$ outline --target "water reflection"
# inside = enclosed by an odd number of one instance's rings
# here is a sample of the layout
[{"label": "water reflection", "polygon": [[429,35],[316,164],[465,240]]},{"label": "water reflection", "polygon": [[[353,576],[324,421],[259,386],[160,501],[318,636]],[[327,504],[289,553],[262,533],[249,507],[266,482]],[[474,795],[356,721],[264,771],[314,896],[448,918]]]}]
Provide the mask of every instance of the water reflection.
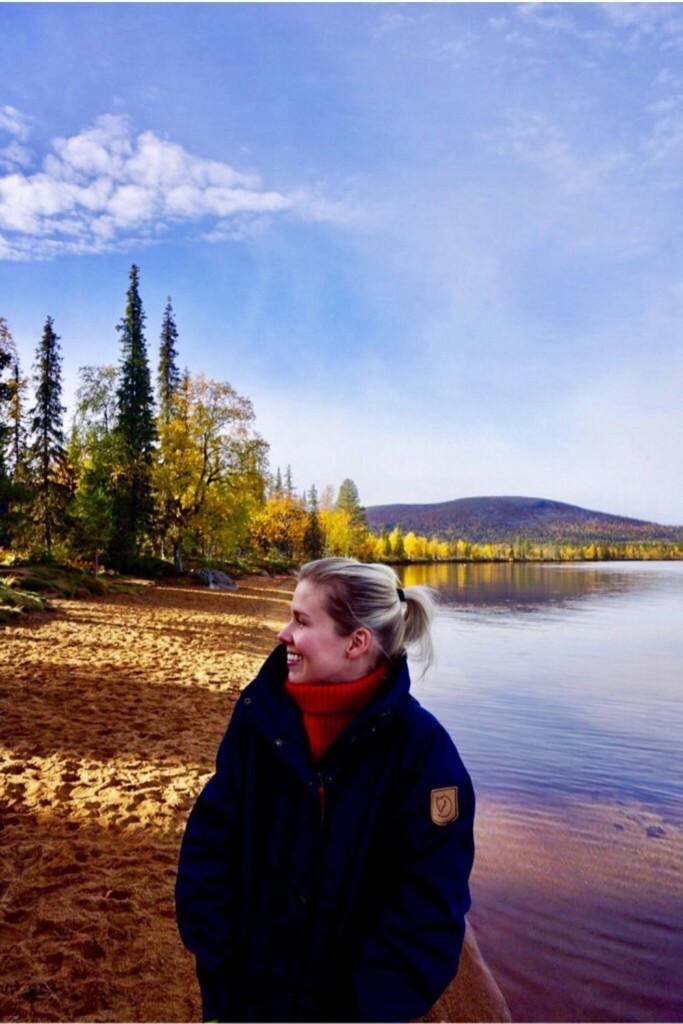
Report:
[{"label": "water reflection", "polygon": [[449,728],[484,790],[518,798],[522,792],[551,803],[590,792],[599,797],[635,799],[681,822],[680,780],[683,776],[683,675],[683,563],[615,563],[591,566],[497,564],[413,566],[404,569],[404,584],[426,583],[438,589],[440,606],[435,625],[436,665],[416,688],[416,695],[430,705]]},{"label": "water reflection", "polygon": [[440,603],[435,624],[436,664],[413,688],[416,698],[434,710],[454,738],[473,777],[479,798],[478,855],[474,880],[474,916],[484,950],[511,1004],[514,1020],[682,1020],[683,986],[676,968],[682,957],[680,861],[683,850],[683,744],[683,562],[557,565],[509,564],[409,566],[401,572],[405,585],[424,583],[438,589]]},{"label": "water reflection", "polygon": [[436,563],[428,565],[411,565],[399,568],[399,573],[405,585],[425,584],[438,589],[440,603],[462,607],[515,609],[523,611],[573,605],[595,596],[608,597],[623,596],[633,592],[660,589],[669,575],[680,580],[681,563],[612,563],[591,564],[485,563],[468,564],[452,563]]}]

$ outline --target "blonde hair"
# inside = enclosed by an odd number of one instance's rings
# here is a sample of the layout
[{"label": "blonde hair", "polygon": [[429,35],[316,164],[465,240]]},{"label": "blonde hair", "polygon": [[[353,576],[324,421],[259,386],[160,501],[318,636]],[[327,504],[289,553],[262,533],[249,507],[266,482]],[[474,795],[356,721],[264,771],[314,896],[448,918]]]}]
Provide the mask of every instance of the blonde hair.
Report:
[{"label": "blonde hair", "polygon": [[390,566],[377,563],[362,563],[350,558],[328,557],[307,563],[299,569],[298,578],[324,586],[326,610],[334,622],[338,635],[347,636],[360,626],[367,628],[372,634],[378,653],[392,663],[396,662],[403,653],[406,645],[417,645],[419,657],[424,664],[423,674],[433,661],[433,649],[431,627],[435,604],[433,593],[427,586],[412,586],[402,589],[400,579]]}]

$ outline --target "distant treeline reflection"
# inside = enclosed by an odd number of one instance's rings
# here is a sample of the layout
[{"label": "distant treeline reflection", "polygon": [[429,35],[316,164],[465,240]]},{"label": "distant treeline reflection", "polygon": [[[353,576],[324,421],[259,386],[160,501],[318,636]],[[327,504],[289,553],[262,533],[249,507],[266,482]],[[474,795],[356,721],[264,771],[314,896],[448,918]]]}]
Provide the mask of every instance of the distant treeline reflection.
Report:
[{"label": "distant treeline reflection", "polygon": [[598,566],[568,564],[554,569],[546,564],[513,562],[465,563],[440,563],[405,564],[400,571],[404,586],[425,584],[438,590],[440,603],[473,606],[531,608],[570,603],[594,595],[621,594],[632,589],[642,589],[644,583],[642,576]]}]

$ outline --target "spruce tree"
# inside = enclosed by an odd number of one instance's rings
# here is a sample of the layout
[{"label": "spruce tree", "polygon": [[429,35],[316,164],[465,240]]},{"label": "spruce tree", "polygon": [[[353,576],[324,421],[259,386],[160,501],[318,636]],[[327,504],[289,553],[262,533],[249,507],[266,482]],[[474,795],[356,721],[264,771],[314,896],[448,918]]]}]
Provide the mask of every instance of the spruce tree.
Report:
[{"label": "spruce tree", "polygon": [[340,486],[336,503],[336,507],[349,513],[351,518],[350,523],[353,528],[367,527],[367,521],[364,508],[360,504],[358,488],[352,479],[346,478]]},{"label": "spruce tree", "polygon": [[9,383],[4,379],[6,371],[10,368],[12,361],[12,341],[10,333],[4,318],[0,318],[0,546],[9,541],[9,535],[7,531],[7,516],[9,507],[10,483],[8,468],[8,456],[11,439],[11,428],[9,414],[9,408],[11,400],[11,388]]},{"label": "spruce tree", "polygon": [[28,380],[22,375],[19,360],[15,357],[12,368],[11,378],[9,383],[11,394],[9,409],[11,436],[12,470],[15,481],[25,479],[26,473],[25,463],[26,459],[26,428],[24,418],[24,397],[28,387]]},{"label": "spruce tree", "polygon": [[61,355],[52,317],[47,316],[41,340],[37,350],[34,380],[36,406],[30,411],[31,433],[32,441],[29,452],[35,498],[36,521],[41,531],[41,538],[44,551],[47,555],[51,554],[57,524],[66,499],[64,483],[58,478],[63,475],[65,464],[65,452],[63,426],[63,414],[66,410],[61,404]]},{"label": "spruce tree", "polygon": [[311,560],[320,559],[323,553],[324,537],[320,520],[317,493],[314,483],[311,487],[308,498],[307,524],[304,539],[304,546],[307,557]]},{"label": "spruce tree", "polygon": [[6,378],[13,362],[13,340],[5,319],[0,316],[0,502],[3,488],[3,483],[8,477],[8,460],[11,441],[10,406],[12,394],[11,385]]},{"label": "spruce tree", "polygon": [[153,399],[144,333],[145,318],[139,293],[139,268],[132,264],[129,274],[129,285],[125,315],[117,327],[121,337],[122,357],[117,398],[118,413],[116,431],[121,444],[122,467],[114,495],[114,527],[111,546],[112,558],[119,564],[124,564],[139,553],[142,542],[151,522],[153,507],[151,476],[154,444],[156,435],[153,407]]},{"label": "spruce tree", "polygon": [[180,373],[177,366],[177,354],[176,344],[178,336],[170,296],[164,311],[160,340],[159,358],[157,380],[157,390],[160,422],[168,422],[171,416],[171,410],[173,397],[178,388],[180,381]]}]

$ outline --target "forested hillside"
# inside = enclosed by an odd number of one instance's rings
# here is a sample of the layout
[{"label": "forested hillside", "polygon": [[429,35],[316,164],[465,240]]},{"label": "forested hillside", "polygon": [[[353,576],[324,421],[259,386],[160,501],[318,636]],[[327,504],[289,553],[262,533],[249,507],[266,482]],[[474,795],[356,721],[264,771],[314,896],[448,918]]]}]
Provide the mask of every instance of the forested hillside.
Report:
[{"label": "forested hillside", "polygon": [[371,506],[366,509],[368,524],[374,530],[392,530],[399,524],[404,533],[411,531],[443,538],[458,537],[470,542],[504,543],[520,536],[535,542],[588,542],[679,541],[683,539],[683,527],[670,527],[626,517],[586,509],[573,505],[541,498],[503,496],[463,498],[435,504],[406,504]]}]

